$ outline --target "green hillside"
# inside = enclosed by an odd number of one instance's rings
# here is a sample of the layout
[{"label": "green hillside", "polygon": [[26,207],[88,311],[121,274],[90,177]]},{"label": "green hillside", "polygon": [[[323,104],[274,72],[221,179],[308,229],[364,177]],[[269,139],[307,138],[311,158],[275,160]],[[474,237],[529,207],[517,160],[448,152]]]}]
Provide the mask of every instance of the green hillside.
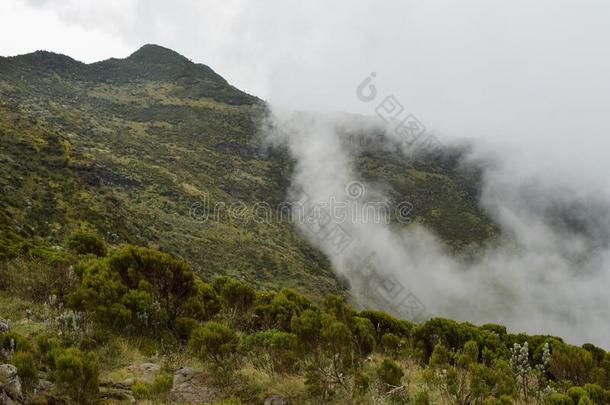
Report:
[{"label": "green hillside", "polygon": [[[147,44],[126,59],[113,59],[91,64],[83,64],[65,56],[41,51],[17,57],[0,58],[0,188],[0,255],[8,258],[33,248],[24,245],[61,246],[66,237],[82,227],[99,233],[109,244],[132,243],[155,246],[187,259],[204,278],[216,273],[234,275],[261,286],[295,287],[314,295],[339,290],[326,258],[307,243],[291,224],[276,221],[269,224],[231,220],[226,213],[203,222],[189,214],[192,205],[206,200],[209,206],[239,204],[248,207],[264,202],[276,207],[284,198],[291,176],[292,161],[283,150],[263,150],[258,127],[265,112],[264,102],[233,87],[209,67],[194,63],[169,49]],[[436,230],[440,236],[456,249],[486,241],[496,230],[476,205],[477,176],[460,172],[455,157],[409,163],[399,155],[367,150],[356,160],[364,178],[388,184],[394,201],[411,201],[414,205],[413,215]]]},{"label": "green hillside", "polygon": [[[328,259],[304,239],[289,221],[256,222],[246,214],[233,219],[226,210],[202,220],[218,202],[250,209],[260,202],[275,206],[285,201],[295,163],[284,149],[264,149],[259,125],[268,111],[264,102],[235,88],[207,66],[194,63],[169,49],[148,44],[129,57],[85,65],[66,56],[45,52],[0,59],[0,404],[180,403],[229,405],[346,404],[464,404],[505,405],[509,404],[598,405],[610,403],[610,353],[591,344],[572,346],[559,337],[511,333],[499,324],[477,326],[436,317],[418,324],[369,309],[355,309],[348,301],[347,286],[334,276]],[[410,201],[414,221],[428,225],[456,254],[468,254],[493,239],[499,231],[478,206],[480,174],[476,167],[464,168],[457,149],[413,160],[371,145],[353,150],[360,177],[385,190],[392,202]]]}]

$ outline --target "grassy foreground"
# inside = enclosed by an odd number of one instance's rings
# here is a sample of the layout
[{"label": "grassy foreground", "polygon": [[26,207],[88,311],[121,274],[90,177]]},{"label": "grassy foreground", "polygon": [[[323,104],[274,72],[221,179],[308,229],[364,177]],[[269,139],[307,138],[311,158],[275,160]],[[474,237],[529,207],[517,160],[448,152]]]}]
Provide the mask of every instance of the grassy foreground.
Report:
[{"label": "grassy foreground", "polygon": [[[15,364],[22,385],[21,396],[12,400],[30,403],[111,403],[136,401],[140,403],[297,404],[541,404],[605,404],[610,402],[610,354],[592,345],[572,346],[555,337],[507,333],[505,327],[491,324],[480,326],[438,318],[419,324],[397,319],[379,311],[354,311],[342,296],[328,295],[317,303],[292,290],[257,290],[243,282],[222,275],[203,281],[185,261],[155,249],[123,245],[109,249],[98,236],[81,233],[73,235],[58,253],[49,257],[25,255],[0,265],[0,317],[9,320],[10,330],[0,334],[0,363]],[[0,371],[0,394],[11,392]]]}]

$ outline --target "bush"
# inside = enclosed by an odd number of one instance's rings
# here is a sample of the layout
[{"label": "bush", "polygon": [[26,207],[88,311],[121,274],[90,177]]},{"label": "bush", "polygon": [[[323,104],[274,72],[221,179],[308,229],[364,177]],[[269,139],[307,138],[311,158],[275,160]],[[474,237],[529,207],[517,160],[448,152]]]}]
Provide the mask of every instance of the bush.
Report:
[{"label": "bush", "polygon": [[170,392],[173,386],[173,376],[168,374],[158,374],[154,379],[150,390],[153,395],[162,395],[166,394]]},{"label": "bush", "polygon": [[415,394],[412,401],[414,405],[430,405],[431,401],[429,393],[426,389]]},{"label": "bush", "polygon": [[401,343],[401,339],[393,333],[387,333],[382,336],[381,342],[384,349],[387,353],[394,355],[399,351]]},{"label": "bush", "polygon": [[210,321],[195,329],[192,334],[189,343],[191,348],[199,358],[212,361],[219,365],[223,363],[228,357],[235,353],[238,342],[238,338],[235,332],[229,327],[223,324],[216,322]]},{"label": "bush", "polygon": [[363,394],[367,391],[368,391],[370,384],[370,380],[369,376],[361,372],[357,372],[354,377],[354,386],[358,394]]},{"label": "bush", "polygon": [[352,344],[352,334],[348,327],[343,323],[331,318],[326,321],[321,331],[322,340],[324,344],[324,348],[332,354],[339,355],[346,355],[351,352]]},{"label": "bush", "polygon": [[39,371],[36,365],[36,362],[32,353],[18,352],[13,355],[11,360],[12,364],[17,368],[17,373],[21,380],[24,385],[28,390],[34,388],[38,382],[38,375]]},{"label": "bush", "polygon": [[485,365],[475,363],[471,365],[468,375],[469,379],[469,389],[472,396],[479,399],[479,402],[491,395],[495,388],[497,379],[495,373]]},{"label": "bush", "polygon": [[549,368],[550,373],[559,381],[570,381],[576,385],[582,385],[587,382],[591,370],[593,366],[593,357],[591,353],[584,349],[578,347],[565,345],[560,345],[555,347],[552,353]]},{"label": "bush", "polygon": [[560,393],[553,393],[545,400],[545,404],[550,405],[575,405],[570,397]]},{"label": "bush", "polygon": [[256,293],[252,287],[244,283],[228,277],[216,277],[214,280],[214,287],[215,289],[222,299],[226,307],[233,309],[239,312],[244,312],[251,308],[255,301]]},{"label": "bush", "polygon": [[140,381],[137,380],[133,382],[131,386],[131,390],[133,395],[136,400],[142,400],[147,399],[151,397],[151,392],[150,385]]},{"label": "bush", "polygon": [[429,359],[429,365],[432,367],[438,367],[440,368],[448,366],[451,360],[451,354],[446,347],[441,344],[435,345],[431,355]]},{"label": "bush", "polygon": [[296,334],[302,344],[309,349],[314,349],[320,344],[320,336],[322,325],[321,315],[319,311],[310,309],[306,309],[299,315],[293,315],[291,322],[291,331]]},{"label": "bush", "polygon": [[42,334],[37,336],[35,340],[39,355],[42,362],[47,364],[51,367],[54,367],[55,358],[60,351],[61,353],[61,342],[59,338],[53,335],[49,334]]},{"label": "bush", "polygon": [[356,347],[361,356],[366,356],[374,350],[376,345],[375,332],[373,325],[368,319],[359,317],[352,317],[352,331],[354,338]]},{"label": "bush", "polygon": [[377,340],[379,344],[384,334],[391,333],[404,338],[408,338],[413,327],[413,324],[407,321],[397,319],[381,311],[366,310],[358,313],[358,316],[369,319],[375,328]]},{"label": "bush", "polygon": [[402,370],[398,364],[393,361],[388,359],[384,359],[380,366],[377,369],[377,374],[382,382],[388,385],[396,387],[401,385],[401,380],[404,374]]},{"label": "bush", "polygon": [[299,362],[299,356],[297,352],[298,346],[298,339],[295,334],[274,330],[270,330],[255,333],[248,335],[244,340],[244,345],[245,351],[256,358],[267,357],[271,360],[264,362],[273,366],[270,371],[282,373],[293,371],[296,369]]},{"label": "bush", "polygon": [[478,358],[479,349],[477,343],[471,340],[466,342],[461,352],[458,357],[458,365],[464,368],[468,368],[469,365],[477,362]]},{"label": "bush", "polygon": [[589,398],[596,404],[603,404],[610,401],[610,393],[608,393],[600,386],[596,384],[585,384],[583,387],[588,394]]},{"label": "bush", "polygon": [[284,289],[272,297],[269,303],[262,303],[256,306],[255,313],[265,329],[276,329],[289,331],[293,317],[298,316],[304,311],[313,307],[310,301],[301,295],[290,289]]},{"label": "bush", "polygon": [[83,231],[78,231],[70,236],[67,241],[67,247],[73,252],[79,255],[91,254],[100,257],[106,256],[107,251],[106,244],[100,237],[91,232]]},{"label": "bush", "polygon": [[99,368],[97,360],[93,353],[83,354],[80,350],[73,348],[69,348],[58,355],[55,361],[54,379],[57,384],[64,386],[72,399],[78,403],[88,403],[93,401],[97,395],[99,382]]},{"label": "bush", "polygon": [[203,285],[185,262],[170,255],[152,249],[125,246],[106,258],[84,262],[78,272],[82,275],[82,284],[69,298],[70,307],[90,312],[97,321],[121,331],[135,332],[139,333],[162,332],[167,329],[174,330],[176,319],[183,317],[204,320],[205,312],[201,289]]},{"label": "bush", "polygon": [[33,351],[32,344],[23,336],[14,331],[10,331],[4,334],[0,334],[0,349],[3,349],[6,353],[19,352],[24,352],[28,353]]}]

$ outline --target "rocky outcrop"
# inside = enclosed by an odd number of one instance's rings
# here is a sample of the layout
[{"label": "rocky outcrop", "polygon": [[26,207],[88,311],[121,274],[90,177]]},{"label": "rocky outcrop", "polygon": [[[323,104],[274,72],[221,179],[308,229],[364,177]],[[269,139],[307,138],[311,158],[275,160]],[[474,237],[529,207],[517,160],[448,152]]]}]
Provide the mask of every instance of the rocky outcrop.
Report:
[{"label": "rocky outcrop", "polygon": [[173,387],[170,393],[169,399],[173,402],[193,404],[204,403],[213,403],[219,399],[219,394],[218,390],[211,386],[208,382],[208,375],[199,370],[187,367],[184,367],[177,370],[174,375]]},{"label": "rocky outcrop", "polygon": [[21,383],[17,373],[17,368],[10,364],[2,364],[0,367],[0,403],[5,404],[19,404],[23,402],[23,396]]}]

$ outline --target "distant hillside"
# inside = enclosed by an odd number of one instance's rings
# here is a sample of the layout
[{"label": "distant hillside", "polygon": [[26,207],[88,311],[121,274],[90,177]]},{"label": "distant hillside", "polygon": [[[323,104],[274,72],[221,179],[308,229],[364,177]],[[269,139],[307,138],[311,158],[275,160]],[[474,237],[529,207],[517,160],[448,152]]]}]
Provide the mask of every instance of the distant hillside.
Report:
[{"label": "distant hillside", "polygon": [[[197,64],[171,50],[154,45],[146,45],[127,58],[84,64],[67,56],[41,51],[16,57],[0,58],[0,166],[0,257],[49,252],[60,255],[65,238],[80,227],[97,231],[109,244],[131,243],[156,246],[187,259],[201,275],[230,274],[258,285],[276,288],[291,286],[315,296],[341,290],[326,258],[308,243],[288,222],[261,223],[231,220],[225,215],[202,222],[192,217],[192,207],[199,202],[239,204],[249,207],[260,201],[275,206],[285,199],[294,164],[283,150],[265,150],[261,145],[259,123],[266,110],[264,102],[233,87],[206,65]],[[357,166],[364,178],[388,185],[393,201],[411,200],[416,220],[426,223],[457,251],[481,245],[496,234],[496,228],[477,206],[478,178],[476,169],[465,173],[459,166],[459,153],[411,163],[397,154],[366,149],[357,156]]]}]

